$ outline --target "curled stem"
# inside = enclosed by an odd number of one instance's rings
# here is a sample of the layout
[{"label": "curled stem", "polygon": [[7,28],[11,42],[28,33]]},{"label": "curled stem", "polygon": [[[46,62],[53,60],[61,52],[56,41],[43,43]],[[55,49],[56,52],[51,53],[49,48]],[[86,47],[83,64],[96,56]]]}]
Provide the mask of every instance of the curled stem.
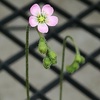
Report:
[{"label": "curled stem", "polygon": [[27,100],[29,100],[29,82],[28,69],[28,60],[29,48],[29,24],[26,29],[26,43],[25,48],[26,60],[26,88]]},{"label": "curled stem", "polygon": [[63,84],[63,76],[64,64],[65,53],[65,49],[66,43],[67,38],[71,39],[75,48],[76,53],[79,54],[79,51],[72,37],[70,36],[66,36],[63,41],[63,45],[62,56],[62,62],[61,67],[60,80],[60,93],[59,97],[60,95],[59,100],[62,100],[62,94],[63,86],[62,88]]}]

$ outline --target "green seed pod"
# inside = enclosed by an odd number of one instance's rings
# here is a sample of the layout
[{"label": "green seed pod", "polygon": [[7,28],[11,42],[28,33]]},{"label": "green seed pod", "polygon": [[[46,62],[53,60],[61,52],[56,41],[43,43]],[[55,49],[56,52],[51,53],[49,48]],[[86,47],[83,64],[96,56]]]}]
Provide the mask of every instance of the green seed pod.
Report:
[{"label": "green seed pod", "polygon": [[81,58],[80,54],[76,54],[75,59],[76,62],[81,63]]},{"label": "green seed pod", "polygon": [[47,52],[48,47],[47,46],[45,40],[44,36],[43,38],[42,36],[39,41],[38,50],[39,48],[40,53],[46,54]]},{"label": "green seed pod", "polygon": [[51,64],[51,60],[47,57],[46,56],[43,60],[43,65],[46,69],[50,68]]}]

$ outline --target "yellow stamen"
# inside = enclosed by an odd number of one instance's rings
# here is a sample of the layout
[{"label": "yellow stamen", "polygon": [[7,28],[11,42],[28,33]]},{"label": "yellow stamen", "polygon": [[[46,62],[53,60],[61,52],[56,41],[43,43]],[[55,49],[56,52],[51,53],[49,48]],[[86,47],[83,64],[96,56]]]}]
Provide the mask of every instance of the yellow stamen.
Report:
[{"label": "yellow stamen", "polygon": [[38,22],[40,23],[44,23],[46,18],[44,17],[46,16],[41,15],[37,17]]}]

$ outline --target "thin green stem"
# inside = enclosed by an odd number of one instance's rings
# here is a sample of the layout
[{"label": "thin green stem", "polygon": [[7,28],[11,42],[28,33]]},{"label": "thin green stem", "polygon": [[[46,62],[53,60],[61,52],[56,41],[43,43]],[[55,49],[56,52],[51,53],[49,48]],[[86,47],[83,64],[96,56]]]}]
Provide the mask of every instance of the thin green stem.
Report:
[{"label": "thin green stem", "polygon": [[41,38],[42,35],[39,31],[38,33]]},{"label": "thin green stem", "polygon": [[29,82],[28,69],[28,60],[29,48],[29,24],[26,29],[26,43],[25,47],[26,59],[26,88],[27,100],[31,99],[29,97]]},{"label": "thin green stem", "polygon": [[40,38],[43,36],[42,33],[39,32],[37,28],[36,27],[36,31],[37,31]]},{"label": "thin green stem", "polygon": [[[40,33],[37,29],[36,27],[36,29],[40,38],[43,37],[44,37],[44,39],[46,38],[41,34],[43,33]],[[46,40],[45,41],[45,42],[48,47],[49,48],[50,48],[47,43]]]},{"label": "thin green stem", "polygon": [[72,41],[75,48],[76,54],[80,54],[79,50],[74,40],[71,36],[68,36]]},{"label": "thin green stem", "polygon": [[65,50],[66,40],[68,36],[66,36],[63,41],[63,45],[62,56],[62,63],[61,67],[60,80],[60,96],[59,100],[62,100],[62,92],[63,86],[62,88],[63,82],[63,75],[64,63]]},{"label": "thin green stem", "polygon": [[63,84],[63,76],[64,64],[65,53],[65,49],[66,43],[67,38],[71,39],[74,45],[76,53],[79,54],[79,51],[72,37],[70,36],[66,36],[63,41],[63,45],[62,56],[62,63],[61,67],[60,80],[60,93],[59,97],[60,95],[59,100],[62,100],[62,96]]}]

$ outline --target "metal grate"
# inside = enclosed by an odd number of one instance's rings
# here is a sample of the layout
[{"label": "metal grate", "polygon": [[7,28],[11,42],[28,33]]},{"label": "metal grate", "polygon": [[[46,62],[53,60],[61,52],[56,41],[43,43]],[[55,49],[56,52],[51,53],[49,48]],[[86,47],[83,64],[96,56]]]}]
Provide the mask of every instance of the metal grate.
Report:
[{"label": "metal grate", "polygon": [[[86,31],[91,35],[95,37],[95,39],[100,39],[100,34],[95,28],[100,26],[95,25],[93,26],[85,24],[87,23],[82,22],[82,19],[94,11],[98,11],[96,12],[100,13],[100,1],[96,2],[98,3],[93,3],[92,1],[88,0],[76,0],[79,2],[88,6],[87,9],[86,9],[77,15],[75,16],[71,15],[67,12],[63,10],[54,4],[49,0],[34,0],[25,6],[23,8],[19,9],[9,2],[9,0],[0,0],[0,1],[2,5],[8,7],[6,8],[10,10],[14,12],[13,13],[7,16],[0,21],[0,29],[1,33],[10,39],[22,48],[22,50],[13,55],[13,56],[5,61],[2,62],[1,60],[0,65],[0,73],[3,69],[4,70],[12,76],[21,84],[24,86],[25,86],[25,81],[23,78],[10,68],[11,64],[16,63],[17,60],[20,60],[21,57],[25,56],[24,47],[25,47],[25,43],[15,36],[9,31],[12,29],[8,28],[5,28],[5,25],[16,18],[20,16],[27,21],[28,19],[28,14],[25,12],[29,10],[29,9],[33,3],[48,3],[53,6],[56,12],[60,14],[69,21],[66,21],[66,22],[52,30],[52,28],[49,33],[45,36],[47,41],[48,41],[52,38],[57,41],[57,43],[61,44],[61,46],[63,42],[63,38],[58,34],[62,34],[60,33],[64,30],[70,29],[68,28],[72,27],[76,27],[74,28],[80,27]],[[55,66],[51,67],[52,72],[53,72],[59,76],[48,84],[45,85],[41,90],[37,90],[35,86],[34,88],[34,84],[30,84],[30,91],[34,94],[31,98],[30,100],[36,100],[40,98],[42,100],[49,100],[52,98],[47,97],[45,94],[59,84],[59,77],[60,71],[59,67]],[[89,99],[94,100],[100,100],[100,98],[98,97],[88,89],[78,82],[68,74],[66,73],[64,73],[64,80],[72,85],[78,90],[89,98]],[[88,63],[90,63],[94,66],[93,67],[100,71],[100,62],[96,61],[96,59],[94,59],[100,55],[100,47],[94,51],[94,52],[88,55],[84,51],[80,50],[82,55],[86,58],[86,63],[82,65],[78,71],[82,68]],[[38,40],[37,40],[30,45],[29,49],[29,53],[33,56],[40,62],[42,62],[42,56],[35,51],[35,49],[37,46],[37,44]],[[74,49],[73,45],[72,45],[68,42],[66,46],[67,47],[73,52],[75,52]],[[17,31],[17,29],[21,29],[21,27],[11,27]],[[24,29],[23,26],[22,29]]]}]

